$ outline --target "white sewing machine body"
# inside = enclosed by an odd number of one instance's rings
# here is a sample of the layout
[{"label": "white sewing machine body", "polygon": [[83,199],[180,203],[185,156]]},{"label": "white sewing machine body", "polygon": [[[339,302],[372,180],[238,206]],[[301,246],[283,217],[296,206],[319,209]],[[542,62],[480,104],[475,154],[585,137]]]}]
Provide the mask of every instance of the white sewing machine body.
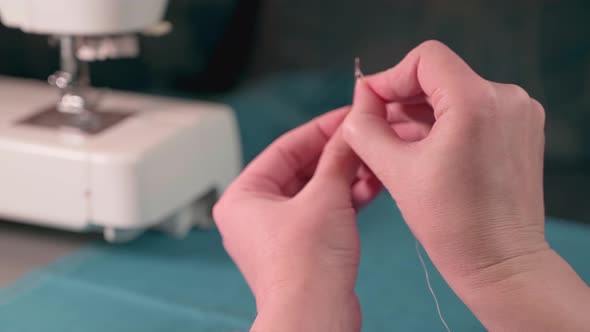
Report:
[{"label": "white sewing machine body", "polygon": [[26,119],[55,103],[58,96],[56,90],[41,82],[16,79],[0,78],[0,216],[17,221],[76,231],[104,230],[107,241],[120,241],[129,239],[150,227],[159,226],[167,227],[169,231],[180,235],[188,230],[192,224],[210,224],[210,201],[207,195],[212,190],[222,191],[238,173],[241,163],[238,130],[232,111],[223,105],[119,92],[109,92],[102,98],[98,112],[108,111],[126,116],[123,120],[96,134],[89,134],[65,127],[42,127],[25,123]]},{"label": "white sewing machine body", "polygon": [[171,23],[162,22],[168,0],[0,0],[0,19],[4,25],[29,33],[46,35],[59,42],[61,69],[49,77],[47,83],[0,77],[0,218],[75,231],[103,231],[106,239],[113,242],[129,240],[150,227],[158,227],[181,236],[194,225],[208,225],[212,223],[210,212],[217,193],[223,190],[238,173],[241,166],[241,158],[238,129],[233,112],[225,105],[111,91],[101,94],[90,87],[89,62],[137,56],[139,51],[138,34],[157,36],[171,31]]},{"label": "white sewing machine body", "polygon": [[140,31],[159,22],[163,18],[168,0],[0,0],[0,14],[4,25],[14,28],[18,28],[27,33],[31,33],[47,35],[79,35],[88,36],[126,33]]}]

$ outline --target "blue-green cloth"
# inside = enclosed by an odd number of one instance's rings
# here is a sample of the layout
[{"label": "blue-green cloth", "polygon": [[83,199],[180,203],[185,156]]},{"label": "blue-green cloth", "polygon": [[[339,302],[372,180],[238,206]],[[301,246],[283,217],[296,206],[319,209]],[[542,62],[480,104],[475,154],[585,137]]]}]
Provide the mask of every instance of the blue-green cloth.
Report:
[{"label": "blue-green cloth", "polygon": [[[136,241],[123,245],[96,244],[75,254],[64,257],[51,266],[35,271],[11,287],[0,291],[0,331],[20,332],[55,331],[63,332],[196,331],[227,332],[237,329],[246,330],[256,314],[253,299],[238,271],[224,252],[219,235],[216,231],[194,231],[185,240],[176,240],[159,233],[148,233]],[[362,259],[357,288],[363,311],[363,331],[442,331],[432,299],[426,287],[423,272],[416,255],[413,238],[387,195],[383,195],[362,214],[359,221],[362,239]],[[553,220],[546,225],[549,239],[554,246],[588,282],[590,278],[590,266],[588,259],[590,226]],[[484,331],[480,324],[444,283],[430,263],[431,279],[448,323],[454,331]]]},{"label": "blue-green cloth", "polygon": [[[36,270],[8,288],[0,289],[0,332],[63,332],[198,331],[227,332],[237,330],[246,331],[255,317],[254,300],[239,272],[224,251],[218,232],[214,231],[193,231],[186,239],[176,240],[156,232],[151,232],[128,244],[112,245],[100,242],[60,259],[50,266]],[[357,288],[363,311],[363,331],[443,331],[415,251],[414,240],[391,199],[384,193],[359,216],[362,245],[362,259]],[[242,129],[246,160],[250,158],[280,133],[322,111],[346,103],[350,84],[337,76],[308,74],[285,77],[258,83],[223,99],[236,109]],[[557,251],[563,255],[586,281],[590,282],[590,241],[590,226],[551,219],[547,225],[548,239]],[[453,331],[482,331],[483,327],[446,285],[432,265],[428,262],[432,282],[447,321]],[[317,91],[323,89],[330,94],[318,98]]]}]

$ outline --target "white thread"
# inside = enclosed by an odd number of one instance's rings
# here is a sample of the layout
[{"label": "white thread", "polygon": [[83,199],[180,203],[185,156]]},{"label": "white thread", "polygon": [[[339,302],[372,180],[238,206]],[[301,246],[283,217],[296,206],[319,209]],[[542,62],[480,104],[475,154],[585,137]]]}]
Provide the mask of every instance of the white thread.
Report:
[{"label": "white thread", "polygon": [[439,317],[447,332],[451,332],[451,331],[446,322],[442,314],[439,304],[438,300],[434,291],[431,284],[428,271],[425,263],[423,258],[421,254],[420,247],[419,243],[417,239],[415,239],[415,244],[417,253],[425,274],[425,276],[428,288],[434,300]]}]

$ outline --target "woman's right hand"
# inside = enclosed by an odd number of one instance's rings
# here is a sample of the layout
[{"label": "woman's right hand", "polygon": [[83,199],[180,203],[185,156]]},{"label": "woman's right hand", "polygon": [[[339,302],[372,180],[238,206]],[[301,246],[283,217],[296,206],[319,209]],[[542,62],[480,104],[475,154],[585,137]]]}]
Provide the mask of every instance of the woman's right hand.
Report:
[{"label": "woman's right hand", "polygon": [[[343,124],[343,133],[347,142],[390,192],[409,226],[449,284],[490,330],[539,330],[530,325],[526,311],[531,310],[532,319],[542,320],[542,314],[550,308],[575,311],[577,305],[585,304],[590,307],[588,289],[571,268],[550,248],[544,237],[543,164],[545,114],[542,106],[518,86],[491,82],[480,77],[448,47],[436,41],[429,41],[418,46],[393,68],[357,81],[353,110]],[[572,322],[589,321],[584,315],[578,315],[576,321],[571,318],[537,326],[542,330],[577,326]],[[568,289],[563,283],[577,286]]]}]

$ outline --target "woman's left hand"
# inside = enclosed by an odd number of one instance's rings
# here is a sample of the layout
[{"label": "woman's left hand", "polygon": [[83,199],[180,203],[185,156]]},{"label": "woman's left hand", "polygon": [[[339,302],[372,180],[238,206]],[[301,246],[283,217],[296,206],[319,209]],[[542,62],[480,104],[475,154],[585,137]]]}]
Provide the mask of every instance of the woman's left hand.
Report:
[{"label": "woman's left hand", "polygon": [[360,245],[356,219],[357,209],[372,200],[381,191],[381,184],[362,164],[342,138],[339,126],[350,108],[343,108],[323,115],[283,135],[258,156],[231,185],[214,208],[214,218],[222,235],[224,246],[243,274],[252,290],[256,299],[258,314],[253,331],[360,331],[360,310],[354,289],[360,258]]}]

